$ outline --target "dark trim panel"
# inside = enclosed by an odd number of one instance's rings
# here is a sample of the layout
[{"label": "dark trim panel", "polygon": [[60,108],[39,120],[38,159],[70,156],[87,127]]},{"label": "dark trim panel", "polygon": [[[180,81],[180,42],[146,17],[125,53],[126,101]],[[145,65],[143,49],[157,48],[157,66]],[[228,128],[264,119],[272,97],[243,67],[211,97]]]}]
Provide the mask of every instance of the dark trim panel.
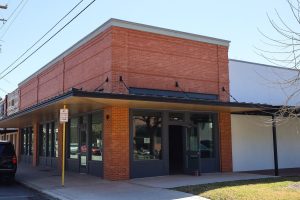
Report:
[{"label": "dark trim panel", "polygon": [[208,94],[200,93],[188,92],[180,91],[164,90],[152,89],[142,88],[138,88],[130,87],[129,90],[129,94],[134,95],[143,95],[161,97],[183,98],[191,99],[208,100],[218,100],[218,95],[214,94]]},{"label": "dark trim panel", "polygon": [[80,167],[79,159],[71,159],[67,158],[66,161],[66,170],[74,172],[79,172],[79,165]]},{"label": "dark trim panel", "polygon": [[138,161],[132,161],[131,164],[131,171],[130,178],[137,178],[146,177],[157,176],[168,175],[169,173],[165,166],[165,159],[163,160],[156,160]]},{"label": "dark trim panel", "polygon": [[277,176],[279,175],[278,166],[278,159],[277,144],[277,139],[276,126],[275,117],[273,114],[272,119],[272,128],[273,144],[274,160],[274,175]]},{"label": "dark trim panel", "polygon": [[20,155],[20,162],[26,164],[28,164],[32,165],[33,161],[33,157],[28,155]]},{"label": "dark trim panel", "polygon": [[88,174],[95,175],[93,176],[103,177],[103,162],[101,161],[88,161]]}]

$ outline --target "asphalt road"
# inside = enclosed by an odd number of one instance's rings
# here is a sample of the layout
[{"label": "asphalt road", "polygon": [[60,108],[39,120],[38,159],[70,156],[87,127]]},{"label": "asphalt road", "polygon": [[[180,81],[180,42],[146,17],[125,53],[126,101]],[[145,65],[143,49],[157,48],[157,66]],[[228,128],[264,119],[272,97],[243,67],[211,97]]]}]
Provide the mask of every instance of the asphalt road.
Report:
[{"label": "asphalt road", "polygon": [[0,200],[52,200],[54,199],[46,195],[40,193],[34,190],[28,188],[16,182],[12,183],[8,183],[3,181],[0,181]]}]

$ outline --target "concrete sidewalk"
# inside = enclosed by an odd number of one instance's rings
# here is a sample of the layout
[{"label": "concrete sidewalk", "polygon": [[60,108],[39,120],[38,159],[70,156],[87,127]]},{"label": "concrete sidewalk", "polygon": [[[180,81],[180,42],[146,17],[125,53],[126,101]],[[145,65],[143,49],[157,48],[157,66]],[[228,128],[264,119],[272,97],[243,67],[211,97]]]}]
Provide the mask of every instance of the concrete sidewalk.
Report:
[{"label": "concrete sidewalk", "polygon": [[168,188],[189,185],[201,184],[224,181],[237,180],[264,178],[269,177],[264,175],[242,174],[241,173],[207,174],[197,177],[184,175],[176,176],[167,176],[146,178],[134,179],[126,181],[110,181],[101,179],[101,178],[83,174],[68,172],[66,174],[65,187],[61,187],[61,178],[55,170],[43,168],[36,168],[25,165],[20,165],[16,177],[17,181],[27,186],[49,195],[55,198],[66,200],[96,199],[115,200],[119,199],[142,200],[154,199],[169,200],[173,199],[188,200],[196,200],[205,199],[198,196],[194,196],[190,194],[167,189]]}]

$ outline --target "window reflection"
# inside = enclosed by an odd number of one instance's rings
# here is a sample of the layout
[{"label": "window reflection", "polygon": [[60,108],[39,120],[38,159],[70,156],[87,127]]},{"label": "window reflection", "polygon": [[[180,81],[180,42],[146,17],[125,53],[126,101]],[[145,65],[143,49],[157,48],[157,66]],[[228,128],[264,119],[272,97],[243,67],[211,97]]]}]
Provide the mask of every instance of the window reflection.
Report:
[{"label": "window reflection", "polygon": [[21,154],[24,155],[32,155],[33,151],[33,132],[32,127],[28,127],[30,128],[25,128],[21,129],[21,144],[22,142],[21,150]]},{"label": "window reflection", "polygon": [[28,147],[28,154],[31,155],[33,154],[33,147],[32,149],[33,145],[33,142],[32,144],[33,140],[33,134],[32,127],[31,129],[30,127],[26,129],[28,137],[28,145],[27,143]]},{"label": "window reflection", "polygon": [[162,157],[161,131],[162,123],[162,118],[160,113],[156,113],[155,115],[146,115],[142,116],[142,115],[133,116],[133,127],[134,159],[137,160],[146,160],[161,159]]},{"label": "window reflection", "polygon": [[52,144],[53,140],[52,142],[53,136],[52,138],[53,134],[52,123],[51,123],[47,125],[48,129],[47,130],[47,144],[46,148],[47,147],[46,151],[46,155],[48,156],[52,156],[53,154],[52,149],[53,151]]},{"label": "window reflection", "polygon": [[91,145],[91,160],[100,161],[102,161],[102,147],[103,143],[102,138],[102,117],[101,113],[96,113],[92,114],[92,126]]},{"label": "window reflection", "polygon": [[70,158],[74,159],[78,159],[78,144],[79,140],[78,135],[78,118],[72,118],[70,124],[70,144],[69,146]]},{"label": "window reflection", "polygon": [[58,155],[58,124],[59,123],[55,122],[54,129],[54,144],[53,149],[54,147],[54,157],[56,157],[57,159]]},{"label": "window reflection", "polygon": [[197,128],[197,129],[199,136],[199,147],[201,158],[214,158],[215,156],[215,139],[214,133],[213,126],[215,122],[214,119],[213,114],[192,114],[191,119]]},{"label": "window reflection", "polygon": [[39,155],[42,156],[46,156],[46,124],[41,124],[39,127]]}]

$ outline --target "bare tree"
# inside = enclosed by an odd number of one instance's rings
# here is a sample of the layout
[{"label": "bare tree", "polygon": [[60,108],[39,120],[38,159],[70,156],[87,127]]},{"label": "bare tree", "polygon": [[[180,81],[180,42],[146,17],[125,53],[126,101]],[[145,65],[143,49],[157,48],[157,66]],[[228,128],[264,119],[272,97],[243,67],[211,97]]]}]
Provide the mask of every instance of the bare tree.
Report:
[{"label": "bare tree", "polygon": [[[268,15],[268,19],[271,25],[275,31],[275,35],[271,36],[259,30],[263,37],[262,43],[264,44],[264,48],[258,48],[258,54],[274,65],[281,67],[289,68],[295,70],[295,75],[286,79],[282,80],[278,82],[281,88],[292,88],[287,96],[286,101],[279,111],[275,113],[276,117],[276,121],[283,121],[287,119],[299,117],[300,99],[294,99],[300,97],[300,29],[300,0],[286,0],[291,12],[289,13],[290,17],[294,20],[290,20],[289,16],[281,15],[275,8],[275,17],[273,18]],[[291,106],[291,101],[293,101],[293,106]]]}]

